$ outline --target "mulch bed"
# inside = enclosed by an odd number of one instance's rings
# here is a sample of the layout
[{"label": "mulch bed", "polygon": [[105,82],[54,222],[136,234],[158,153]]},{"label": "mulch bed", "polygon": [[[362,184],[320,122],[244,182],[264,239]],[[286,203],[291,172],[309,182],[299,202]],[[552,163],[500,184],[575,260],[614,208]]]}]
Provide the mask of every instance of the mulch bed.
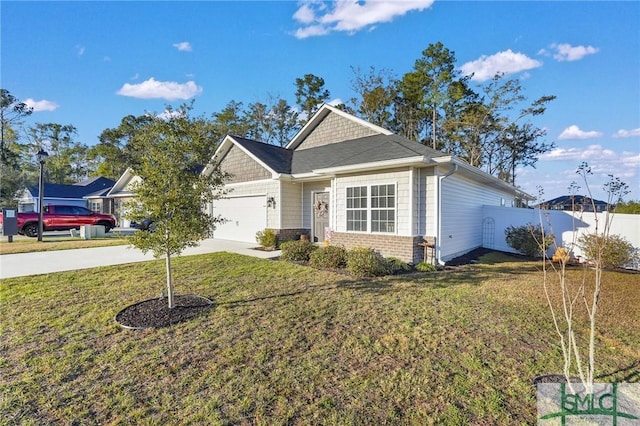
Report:
[{"label": "mulch bed", "polygon": [[496,250],[484,248],[477,248],[465,254],[450,260],[445,263],[445,266],[458,266],[465,265],[477,262],[480,257],[484,255],[489,253],[496,252]]},{"label": "mulch bed", "polygon": [[195,295],[174,295],[174,302],[175,305],[173,309],[169,309],[168,304],[168,299],[165,297],[143,301],[127,307],[121,311],[116,315],[115,320],[124,328],[136,329],[157,328],[164,327],[191,319],[213,307],[213,302],[206,298]]}]

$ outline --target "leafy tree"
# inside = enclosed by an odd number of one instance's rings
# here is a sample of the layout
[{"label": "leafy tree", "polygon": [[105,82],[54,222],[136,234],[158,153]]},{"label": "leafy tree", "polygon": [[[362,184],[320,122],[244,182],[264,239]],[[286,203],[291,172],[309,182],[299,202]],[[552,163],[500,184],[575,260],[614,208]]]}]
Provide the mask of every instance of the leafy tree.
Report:
[{"label": "leafy tree", "polygon": [[614,211],[615,213],[628,214],[640,214],[640,200],[637,201],[631,200],[626,202],[622,201],[617,203]]},{"label": "leafy tree", "polygon": [[351,68],[355,75],[351,82],[352,89],[358,96],[351,99],[350,103],[354,106],[355,112],[369,122],[387,129],[393,128],[393,104],[396,96],[395,91],[395,86],[397,82],[388,70],[376,71],[374,67],[369,68],[369,73],[365,74],[358,68]]},{"label": "leafy tree", "polygon": [[271,129],[273,133],[273,142],[281,146],[285,146],[291,139],[298,129],[299,117],[298,112],[283,99],[279,99],[271,108],[271,118],[272,122]]},{"label": "leafy tree", "polygon": [[154,221],[155,232],[138,231],[131,238],[131,243],[144,252],[152,251],[155,257],[165,256],[168,303],[169,308],[173,308],[174,304],[171,260],[173,255],[178,255],[187,247],[196,246],[198,242],[210,234],[212,228],[222,218],[212,218],[205,211],[204,206],[222,195],[222,185],[226,175],[218,170],[208,173],[200,173],[201,158],[193,154],[194,147],[211,145],[208,135],[193,131],[199,127],[197,121],[188,116],[188,109],[183,106],[177,113],[164,118],[156,117],[141,130],[133,135],[135,145],[140,147],[145,153],[135,171],[142,180],[134,186],[137,200],[126,204],[127,215],[130,219],[138,221],[148,217]]},{"label": "leafy tree", "polygon": [[469,77],[463,77],[455,66],[455,53],[447,48],[441,43],[431,44],[422,52],[422,56],[415,61],[413,70],[405,74],[397,85],[399,97],[397,97],[396,120],[403,126],[410,125],[404,132],[409,138],[431,145],[435,149],[445,147],[448,137],[444,131],[452,126],[446,124],[451,121],[459,121],[460,103],[470,94],[467,84]]},{"label": "leafy tree", "polygon": [[3,170],[5,165],[16,165],[16,154],[7,143],[17,141],[14,126],[18,125],[22,123],[21,119],[32,114],[33,109],[17,99],[6,89],[0,89],[0,159]]},{"label": "leafy tree", "polygon": [[[94,163],[95,174],[117,180],[126,169],[130,167],[135,170],[142,161],[146,155],[145,147],[141,144],[138,135],[146,132],[150,126],[154,125],[158,117],[170,117],[175,115],[188,114],[193,110],[193,103],[182,105],[176,110],[169,106],[164,112],[157,117],[148,113],[138,116],[130,115],[123,117],[118,127],[106,129],[99,135],[99,143],[89,149],[87,155],[88,159]],[[192,135],[192,140],[198,140],[202,138],[208,140],[209,144],[193,144],[190,149],[191,154],[198,158],[201,164],[206,164],[215,151],[216,144],[224,135],[219,132],[212,121],[203,117],[192,118],[192,125],[188,128]]]},{"label": "leafy tree", "polygon": [[145,114],[137,117],[132,115],[125,116],[121,121],[118,127],[105,129],[99,136],[99,143],[90,148],[87,153],[88,159],[95,163],[95,175],[102,176],[115,180],[117,180],[128,167],[136,168],[144,154],[140,147],[136,147],[134,136],[154,121],[153,115]]},{"label": "leafy tree", "polygon": [[303,114],[305,114],[304,125],[311,117],[330,96],[330,92],[324,87],[325,83],[323,78],[310,74],[305,74],[303,78],[296,78],[295,82],[296,90],[295,94],[296,98],[296,102],[300,107]]},{"label": "leafy tree", "polygon": [[28,167],[23,166],[23,159],[25,151],[24,147],[19,143],[17,129],[22,123],[22,119],[28,116],[32,113],[33,109],[17,99],[7,89],[0,89],[0,202],[2,207],[15,205],[14,201],[18,192],[24,187],[28,174]]},{"label": "leafy tree", "polygon": [[75,183],[86,178],[89,174],[87,155],[88,147],[74,139],[78,130],[72,125],[63,125],[56,123],[38,123],[27,130],[33,155],[40,149],[46,150],[49,155],[47,162],[45,178],[50,182],[62,184],[68,184]]},{"label": "leafy tree", "polygon": [[247,121],[246,114],[243,109],[243,103],[231,100],[220,113],[213,113],[213,126],[220,139],[229,134],[243,137],[247,137],[250,129],[250,125]]}]

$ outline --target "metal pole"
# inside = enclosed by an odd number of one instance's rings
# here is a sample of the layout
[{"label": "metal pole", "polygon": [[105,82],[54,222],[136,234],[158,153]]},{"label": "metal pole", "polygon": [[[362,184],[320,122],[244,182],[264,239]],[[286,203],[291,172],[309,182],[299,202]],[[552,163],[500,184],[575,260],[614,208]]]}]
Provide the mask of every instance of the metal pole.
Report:
[{"label": "metal pole", "polygon": [[39,172],[40,170],[39,177],[39,213],[38,230],[37,241],[42,241],[43,227],[43,200],[44,184],[43,169],[44,165],[44,161],[39,161],[40,167]]}]

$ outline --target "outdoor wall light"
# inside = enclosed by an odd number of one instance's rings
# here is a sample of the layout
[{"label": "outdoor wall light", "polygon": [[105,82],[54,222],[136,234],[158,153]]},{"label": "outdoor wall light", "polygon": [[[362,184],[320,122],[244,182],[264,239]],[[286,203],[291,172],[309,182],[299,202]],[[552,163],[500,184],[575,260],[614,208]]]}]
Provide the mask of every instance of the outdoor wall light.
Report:
[{"label": "outdoor wall light", "polygon": [[275,208],[276,206],[276,201],[274,197],[268,197],[267,200],[267,207],[276,209]]}]

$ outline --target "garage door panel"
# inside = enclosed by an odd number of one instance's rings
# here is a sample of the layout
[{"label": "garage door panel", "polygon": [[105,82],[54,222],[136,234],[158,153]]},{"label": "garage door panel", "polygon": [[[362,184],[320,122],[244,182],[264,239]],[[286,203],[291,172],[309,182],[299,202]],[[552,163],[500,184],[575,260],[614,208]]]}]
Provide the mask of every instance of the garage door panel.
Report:
[{"label": "garage door panel", "polygon": [[225,218],[225,223],[217,224],[214,232],[214,238],[256,243],[255,235],[259,231],[266,229],[266,196],[252,196],[250,197],[239,197],[217,200],[213,203],[213,215]]}]

